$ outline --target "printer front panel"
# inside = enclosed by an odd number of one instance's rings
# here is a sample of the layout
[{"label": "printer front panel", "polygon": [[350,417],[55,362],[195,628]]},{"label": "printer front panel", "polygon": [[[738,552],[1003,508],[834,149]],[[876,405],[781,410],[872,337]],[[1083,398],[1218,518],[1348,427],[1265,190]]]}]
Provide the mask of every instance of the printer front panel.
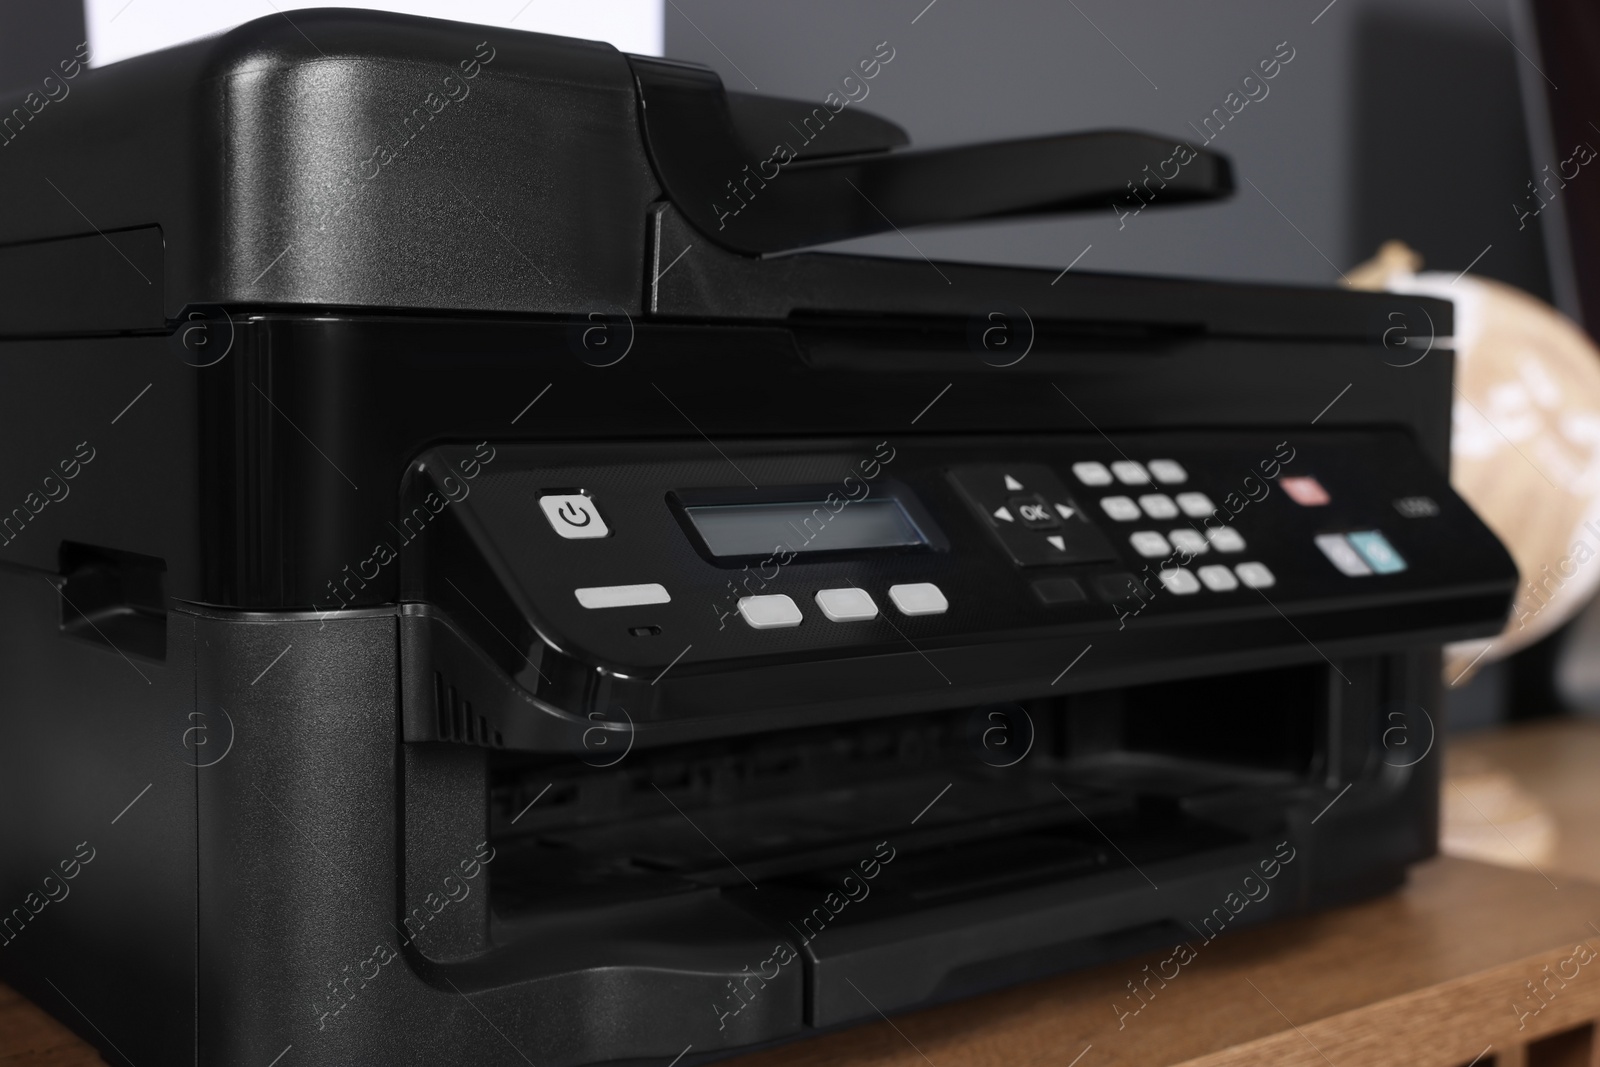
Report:
[{"label": "printer front panel", "polygon": [[[495,746],[572,752],[590,716],[626,714],[642,747],[702,737],[1164,679],[1386,651],[1467,636],[1498,624],[1515,574],[1502,548],[1402,431],[1288,429],[1118,434],[1114,441],[1082,435],[746,440],[576,445],[487,444],[437,448],[420,459],[403,512],[424,545],[412,554],[425,595],[405,624],[421,657],[478,652],[475,664],[448,672],[473,701]],[[407,738],[444,739],[431,685],[408,690]],[[460,670],[497,679],[474,686]]]}]

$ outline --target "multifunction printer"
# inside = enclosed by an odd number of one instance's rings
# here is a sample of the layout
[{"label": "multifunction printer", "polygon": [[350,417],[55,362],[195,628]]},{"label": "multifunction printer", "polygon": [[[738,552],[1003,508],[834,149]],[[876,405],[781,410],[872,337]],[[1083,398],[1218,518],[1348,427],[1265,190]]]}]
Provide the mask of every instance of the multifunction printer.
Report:
[{"label": "multifunction printer", "polygon": [[[1416,297],[822,253],[809,246],[917,225],[1213,201],[1233,189],[1228,161],[1186,141],[1111,129],[921,151],[845,93],[805,102],[726,91],[711,70],[581,41],[388,14],[330,10],[270,16],[219,36],[92,70],[65,56],[37,86],[0,102],[0,379],[0,975],[120,1064],[592,1064],[697,1063],[1137,952],[1201,945],[1244,926],[1386,892],[1436,846],[1441,643],[1496,632],[1518,577],[1509,556],[1449,485],[1451,307]],[[850,76],[870,81],[893,56],[886,42]]]}]

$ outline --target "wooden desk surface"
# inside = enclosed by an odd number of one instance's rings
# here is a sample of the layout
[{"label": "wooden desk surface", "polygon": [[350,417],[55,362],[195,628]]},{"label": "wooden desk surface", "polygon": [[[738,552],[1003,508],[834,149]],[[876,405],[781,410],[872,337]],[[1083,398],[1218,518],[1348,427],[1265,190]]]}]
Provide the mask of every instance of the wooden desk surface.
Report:
[{"label": "wooden desk surface", "polygon": [[[1508,1048],[1600,1017],[1600,959],[1565,985],[1519,1034],[1515,1004],[1535,1005],[1523,982],[1538,979],[1543,965],[1558,966],[1585,937],[1600,945],[1600,887],[1565,879],[1556,890],[1541,875],[1443,857],[1418,867],[1403,891],[1348,908],[1237,933],[1197,947],[1197,957],[1162,988],[1120,1029],[1114,1003],[1129,1011],[1134,1003],[1125,984],[1169,954],[1159,953],[882,1021],[732,1061],[740,1067],[1012,1067],[1192,1064],[1196,1067],[1454,1066],[1467,1064],[1492,1044],[1498,1067],[1522,1063]],[[22,999],[0,986],[0,1067],[78,1067],[102,1061]]]},{"label": "wooden desk surface", "polygon": [[1197,944],[1197,957],[1121,1025],[1114,1005],[1134,1006],[1126,983],[1171,954],[1163,952],[908,1015],[737,1060],[738,1067],[927,1067],[1026,1067],[1031,1064],[1069,1065],[1087,1047],[1079,1066],[1192,1064],[1196,1067],[1305,1067],[1466,1065],[1492,1044],[1504,1067],[1507,1047],[1600,1017],[1600,959],[1586,968],[1520,1031],[1512,1004],[1529,997],[1523,983],[1572,954],[1575,943],[1591,937],[1600,957],[1600,888],[1577,882],[1555,889],[1540,875],[1443,857],[1417,868],[1403,891],[1366,903]]},{"label": "wooden desk surface", "polygon": [[0,1067],[104,1067],[104,1062],[91,1048],[79,1041],[71,1032],[4,985],[0,985]]}]

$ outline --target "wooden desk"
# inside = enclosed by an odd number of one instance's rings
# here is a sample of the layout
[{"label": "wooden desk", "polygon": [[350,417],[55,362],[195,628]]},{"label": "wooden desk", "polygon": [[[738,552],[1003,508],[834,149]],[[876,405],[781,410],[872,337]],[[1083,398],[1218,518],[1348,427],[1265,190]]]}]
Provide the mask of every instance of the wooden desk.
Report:
[{"label": "wooden desk", "polygon": [[[1594,1052],[1585,1046],[1578,1059],[1521,1058],[1523,1044],[1600,1019],[1600,931],[1600,888],[1577,882],[1555,889],[1537,874],[1445,858],[1418,867],[1406,889],[1376,901],[1217,939],[1173,979],[1119,1029],[1116,1004],[1133,1007],[1126,983],[1171,954],[1164,952],[909,1015],[737,1060],[738,1067],[928,1067],[1066,1067],[1082,1054],[1077,1067],[1183,1065],[1195,1067],[1461,1067],[1486,1052],[1477,1067],[1595,1065]],[[1573,954],[1574,944],[1588,937],[1596,956],[1519,1031],[1513,1004],[1531,997],[1522,983]]]},{"label": "wooden desk", "polygon": [[[1524,1044],[1600,1020],[1600,931],[1600,887],[1562,878],[1558,891],[1539,874],[1444,858],[1420,866],[1405,889],[1387,897],[1329,913],[1229,935],[1198,949],[1197,957],[1173,979],[1119,1029],[1114,1003],[1132,1008],[1126,983],[1169,954],[1160,953],[903,1016],[739,1059],[738,1067],[1079,1067],[1190,1065],[1197,1067],[1463,1067],[1491,1047],[1477,1067],[1598,1067],[1588,1034],[1567,1038],[1573,1048],[1546,1046],[1525,1059]],[[102,1061],[13,993],[0,988],[0,1067],[76,1067]],[[1519,1030],[1515,1003],[1530,1011],[1536,1002],[1523,984],[1560,965],[1586,937],[1598,954],[1561,988],[1552,979],[1550,1001]]]},{"label": "wooden desk", "polygon": [[104,1061],[90,1048],[81,1042],[65,1027],[36,1008],[6,986],[0,984],[0,1067],[104,1067]]}]

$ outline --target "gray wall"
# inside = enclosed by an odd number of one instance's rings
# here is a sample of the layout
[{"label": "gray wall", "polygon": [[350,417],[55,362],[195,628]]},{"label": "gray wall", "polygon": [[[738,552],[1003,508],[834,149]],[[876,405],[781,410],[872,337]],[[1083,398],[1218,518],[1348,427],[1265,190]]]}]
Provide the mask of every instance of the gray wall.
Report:
[{"label": "gray wall", "polygon": [[[897,57],[873,82],[864,106],[904,125],[917,145],[934,145],[1100,127],[1135,127],[1186,139],[1252,68],[1285,40],[1296,52],[1260,101],[1247,105],[1210,145],[1234,158],[1241,189],[1228,204],[1145,211],[1121,228],[1111,209],[1084,217],[916,231],[909,236],[930,257],[1062,267],[1091,244],[1078,269],[1326,283],[1371,254],[1386,237],[1400,237],[1423,252],[1430,268],[1460,270],[1492,244],[1474,269],[1543,294],[1549,290],[1537,230],[1517,231],[1510,206],[1532,176],[1524,132],[1505,0],[1338,0],[1318,18],[1328,0],[938,0],[924,11],[927,0],[666,0],[666,53],[712,66],[731,87],[819,101],[880,40],[892,43]],[[902,237],[889,235],[852,242],[844,247],[890,255],[917,255]]]}]

